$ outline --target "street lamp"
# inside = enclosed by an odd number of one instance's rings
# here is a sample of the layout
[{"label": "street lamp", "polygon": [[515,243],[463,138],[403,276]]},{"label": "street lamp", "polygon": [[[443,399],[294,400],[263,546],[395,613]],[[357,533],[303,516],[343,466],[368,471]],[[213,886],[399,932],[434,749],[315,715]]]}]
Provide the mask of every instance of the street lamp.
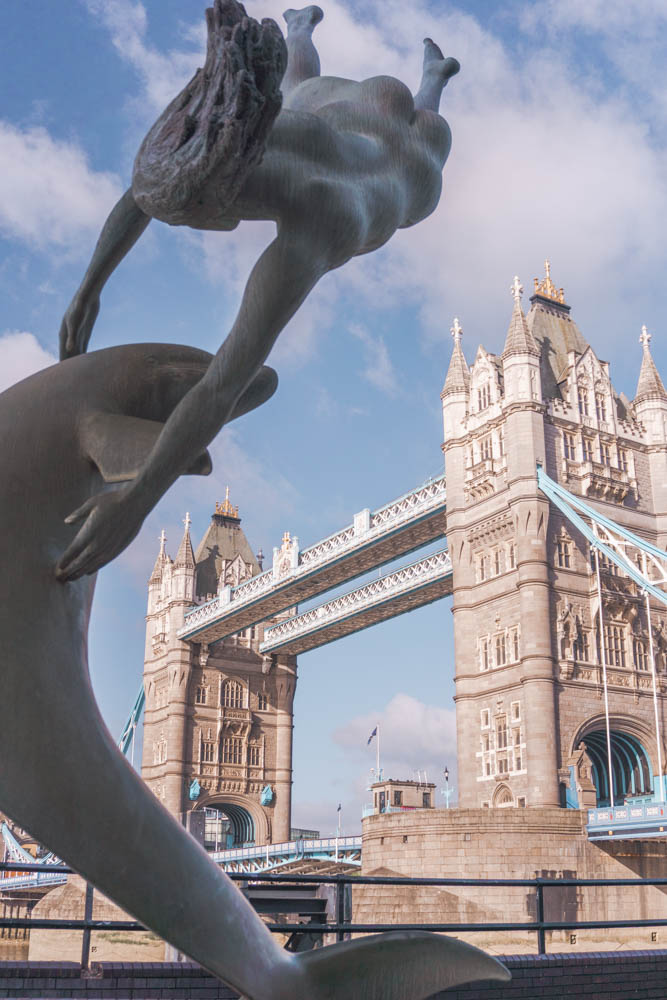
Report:
[{"label": "street lamp", "polygon": [[449,787],[449,770],[446,765],[444,771],[445,788],[441,790],[443,795],[446,799],[446,808],[449,809],[449,800],[452,793],[454,789]]}]

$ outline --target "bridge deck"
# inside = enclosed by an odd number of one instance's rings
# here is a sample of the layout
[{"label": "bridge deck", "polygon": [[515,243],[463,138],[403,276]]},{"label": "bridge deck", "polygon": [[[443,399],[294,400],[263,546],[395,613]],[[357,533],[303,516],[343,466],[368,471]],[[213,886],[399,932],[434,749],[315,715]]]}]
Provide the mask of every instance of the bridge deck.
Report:
[{"label": "bridge deck", "polygon": [[177,633],[182,640],[210,643],[240,631],[403,556],[444,536],[446,504],[445,477],[441,476],[373,512],[366,510],[356,515],[353,523],[330,537],[294,555],[294,565],[290,567],[275,562],[273,567],[186,614],[183,628]]},{"label": "bridge deck", "polygon": [[324,604],[266,629],[265,640],[259,649],[264,653],[279,650],[293,654],[305,652],[432,602],[451,594],[453,584],[451,558],[445,549]]}]

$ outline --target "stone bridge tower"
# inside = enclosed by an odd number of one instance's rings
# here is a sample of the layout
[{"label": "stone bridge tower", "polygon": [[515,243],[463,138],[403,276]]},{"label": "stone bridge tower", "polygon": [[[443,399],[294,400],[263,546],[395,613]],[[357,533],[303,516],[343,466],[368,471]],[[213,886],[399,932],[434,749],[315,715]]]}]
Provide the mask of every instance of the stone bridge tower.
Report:
[{"label": "stone bridge tower", "polygon": [[655,725],[647,614],[644,600],[634,583],[611,564],[602,566],[603,632],[600,636],[597,586],[587,542],[548,502],[537,486],[536,465],[541,462],[548,475],[635,533],[664,548],[667,541],[667,393],[650,354],[648,333],[641,334],[643,355],[634,402],[614,391],[607,362],[600,361],[573,321],[562,290],[553,286],[547,261],[545,279],[536,280],[529,313],[524,315],[519,280],[512,285],[513,308],[502,355],[496,356],[479,347],[472,367],[465,362],[458,319],[453,322],[454,347],[442,394],[447,485],[447,534],[453,563],[457,725],[460,801],[462,807],[585,805],[609,801],[600,643],[607,657],[615,800],[650,793],[658,776],[658,738],[664,749],[665,697],[667,693],[667,623],[663,606],[651,606],[655,663],[658,677],[659,725]]},{"label": "stone bridge tower", "polygon": [[261,571],[261,552],[255,557],[241,528],[241,520],[228,495],[224,503],[218,504],[195,554],[190,537],[190,520],[187,514],[184,534],[174,561],[166,553],[164,533],[155,565],[149,581],[144,676],[146,697],[142,775],[157,797],[211,849],[251,843],[278,843],[290,840],[293,702],[297,677],[296,657],[287,655],[262,656],[259,652],[264,627],[256,626],[208,646],[183,642],[176,637],[188,608],[215,597],[221,588],[236,585]]}]

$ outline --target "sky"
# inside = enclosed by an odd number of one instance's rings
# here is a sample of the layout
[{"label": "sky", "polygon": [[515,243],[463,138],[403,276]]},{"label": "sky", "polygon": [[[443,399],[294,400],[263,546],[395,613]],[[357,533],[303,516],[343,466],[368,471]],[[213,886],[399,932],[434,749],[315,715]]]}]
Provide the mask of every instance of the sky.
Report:
[{"label": "sky", "polygon": [[[349,523],[358,509],[376,508],[442,471],[440,394],[451,351],[450,326],[458,315],[469,363],[480,345],[501,352],[511,312],[510,281],[518,273],[528,296],[547,256],[580,330],[610,368],[616,388],[633,398],[642,354],[638,341],[642,323],[651,331],[653,356],[664,375],[667,371],[666,220],[667,214],[667,8],[661,0],[542,0],[528,1],[322,0],[326,17],[315,33],[324,73],[358,79],[389,73],[418,89],[423,37],[431,36],[463,66],[445,91],[441,108],[454,134],[440,205],[429,219],[323,279],[281,337],[269,360],[281,377],[274,399],[222,432],[212,446],[213,475],[179,480],[152,512],[135,542],[99,575],[90,636],[91,673],[101,709],[112,732],[120,732],[141,682],[147,581],[164,527],[174,556],[189,510],[197,543],[228,484],[251,546],[269,554],[287,529],[306,546]],[[146,130],[202,61],[204,0],[2,0],[0,18],[0,390],[55,360],[60,320],[85,270],[101,225],[130,180],[133,158]],[[403,779],[425,773],[440,786],[446,764],[456,785],[451,602],[444,600],[301,657],[295,709],[293,823],[330,833],[341,802],[343,831],[357,833],[375,751],[365,741],[379,721],[384,772]],[[231,325],[249,268],[274,233],[271,223],[246,223],[233,233],[199,233],[154,222],[108,283],[90,349],[141,341],[186,343],[215,352]],[[247,0],[249,14],[283,21],[276,0]]]}]

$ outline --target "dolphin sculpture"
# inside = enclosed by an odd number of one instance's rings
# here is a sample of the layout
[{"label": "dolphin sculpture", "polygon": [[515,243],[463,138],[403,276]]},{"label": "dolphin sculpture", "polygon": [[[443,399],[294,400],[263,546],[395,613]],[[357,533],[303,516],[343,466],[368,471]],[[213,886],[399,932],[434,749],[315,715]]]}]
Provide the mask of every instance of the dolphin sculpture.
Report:
[{"label": "dolphin sculpture", "polygon": [[[124,346],[81,355],[40,372],[0,394],[0,512],[2,544],[0,587],[3,713],[0,728],[0,808],[130,914],[251,1000],[416,1000],[465,981],[510,978],[498,962],[469,945],[435,934],[393,932],[298,955],[282,950],[242,894],[181,825],[161,805],[118,750],[99,713],[88,676],[87,635],[95,578],[88,575],[64,584],[55,575],[55,565],[77,530],[64,519],[92,496],[135,477],[171,412],[209,367],[211,355],[193,348],[156,344]],[[235,417],[264,402],[276,389],[276,373],[263,366],[235,407]],[[190,473],[206,474],[211,469],[207,453],[193,457]]]}]

